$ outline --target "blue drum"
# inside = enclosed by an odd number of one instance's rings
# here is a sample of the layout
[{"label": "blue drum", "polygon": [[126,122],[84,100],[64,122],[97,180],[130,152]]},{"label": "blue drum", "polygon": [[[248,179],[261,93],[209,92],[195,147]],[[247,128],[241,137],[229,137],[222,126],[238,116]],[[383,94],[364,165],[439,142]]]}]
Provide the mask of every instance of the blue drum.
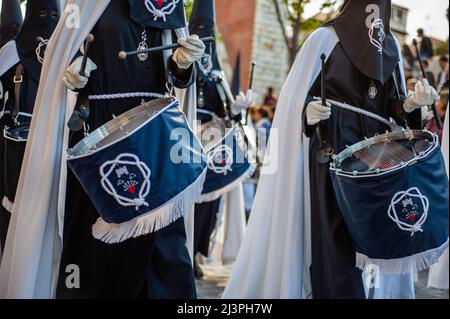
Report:
[{"label": "blue drum", "polygon": [[437,136],[427,131],[409,130],[383,134],[363,141],[348,148],[334,158],[330,171],[339,207],[353,241],[356,252],[357,267],[363,270],[369,266],[378,268],[380,273],[388,275],[405,274],[421,271],[428,268],[438,260],[448,246],[449,228],[449,186],[442,155]]},{"label": "blue drum", "polygon": [[250,138],[240,124],[233,124],[222,118],[214,117],[212,120],[202,125],[199,131],[201,141],[206,153],[206,160],[208,171],[202,194],[198,202],[199,203],[214,201],[237,186],[242,181],[252,176],[256,166],[254,143],[251,143]]},{"label": "blue drum", "polygon": [[72,149],[69,150],[68,165],[80,182],[96,208],[100,217],[93,227],[93,237],[107,243],[117,243],[156,231],[169,225],[191,209],[201,194],[207,169],[204,152],[201,144],[189,126],[185,116],[180,109],[178,101],[171,98],[165,98],[152,101],[141,105],[115,118],[90,134]]}]

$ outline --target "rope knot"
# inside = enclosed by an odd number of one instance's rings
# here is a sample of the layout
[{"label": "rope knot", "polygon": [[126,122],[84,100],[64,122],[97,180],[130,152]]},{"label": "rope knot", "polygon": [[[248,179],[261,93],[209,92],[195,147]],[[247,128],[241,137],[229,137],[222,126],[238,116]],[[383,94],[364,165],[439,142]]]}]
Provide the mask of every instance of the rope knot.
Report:
[{"label": "rope knot", "polygon": [[136,205],[135,209],[138,210],[139,210],[140,207],[143,206],[149,207],[149,205],[145,200],[144,198],[135,198],[134,201],[135,207]]}]

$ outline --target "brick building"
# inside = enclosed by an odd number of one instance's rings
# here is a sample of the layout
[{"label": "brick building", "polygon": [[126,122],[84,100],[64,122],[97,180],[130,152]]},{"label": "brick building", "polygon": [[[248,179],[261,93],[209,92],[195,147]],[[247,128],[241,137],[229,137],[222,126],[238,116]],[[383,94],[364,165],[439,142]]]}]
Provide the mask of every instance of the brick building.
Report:
[{"label": "brick building", "polygon": [[275,9],[271,0],[216,0],[216,16],[218,28],[222,40],[226,48],[229,61],[234,65],[238,52],[241,52],[241,77],[242,89],[246,90],[249,82],[250,65],[253,60],[257,65],[255,70],[254,83],[253,88],[258,94],[260,102],[263,98],[268,87],[273,86],[278,93],[284,82],[288,69],[288,62],[287,51],[280,27],[276,17]]},{"label": "brick building", "polygon": [[[226,70],[234,65],[238,52],[241,52],[241,69],[242,89],[247,89],[249,79],[251,61],[257,62],[254,81],[254,89],[258,94],[260,103],[268,87],[273,86],[279,92],[289,71],[287,50],[276,14],[272,0],[216,0],[216,15],[218,30],[227,54],[221,53],[221,58],[227,61],[222,61]],[[406,42],[407,33],[406,29],[407,25],[408,9],[397,5],[393,5],[391,25],[393,31],[402,44]],[[335,16],[337,12],[318,13],[315,18],[327,20]],[[301,34],[302,38],[308,34]]]}]

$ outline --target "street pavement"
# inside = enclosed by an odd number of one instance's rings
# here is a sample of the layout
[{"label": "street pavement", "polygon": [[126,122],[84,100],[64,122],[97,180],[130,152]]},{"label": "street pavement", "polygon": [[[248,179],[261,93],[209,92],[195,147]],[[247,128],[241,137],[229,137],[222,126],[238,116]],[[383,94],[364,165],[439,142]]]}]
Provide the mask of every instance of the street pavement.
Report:
[{"label": "street pavement", "polygon": [[[220,299],[221,296],[231,273],[232,267],[231,265],[224,266],[215,264],[217,265],[201,265],[205,273],[205,277],[201,280],[197,280],[198,299]],[[427,287],[428,271],[426,271],[419,274],[419,279],[416,285],[416,295],[417,299],[449,299],[449,291],[445,290],[431,289]]]}]

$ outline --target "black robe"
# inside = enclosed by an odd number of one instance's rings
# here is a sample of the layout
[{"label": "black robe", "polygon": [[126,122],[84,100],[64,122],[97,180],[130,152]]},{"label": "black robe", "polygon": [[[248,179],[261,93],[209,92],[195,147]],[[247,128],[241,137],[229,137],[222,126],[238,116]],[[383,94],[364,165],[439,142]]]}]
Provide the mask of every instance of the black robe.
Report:
[{"label": "black robe", "polygon": [[[116,244],[106,244],[92,237],[92,226],[100,216],[78,181],[68,168],[67,188],[63,248],[57,291],[57,298],[173,298],[185,299],[196,298],[194,274],[186,243],[186,235],[183,217],[160,231]],[[142,27],[129,18],[130,7],[127,0],[112,0],[92,31],[95,38],[88,55],[99,68],[92,73],[87,86],[82,92],[90,95],[137,92],[149,92],[163,94],[166,90],[166,71],[161,53],[150,55],[148,61],[140,62],[137,57],[130,57],[124,61],[117,59],[117,53],[122,50],[135,50],[141,40]],[[141,98],[91,101],[89,123],[91,131],[104,124],[122,113],[141,104]],[[170,60],[169,69],[174,85],[180,88],[188,87],[193,81],[195,74],[192,68],[182,71]],[[80,289],[68,289],[65,283],[67,276],[66,269],[70,264],[79,265],[81,275]],[[162,45],[162,31],[158,29],[146,28],[149,47]],[[71,134],[69,145],[73,146],[84,137],[81,131]]]},{"label": "black robe", "polygon": [[[320,145],[316,134],[316,126],[308,126],[306,119],[306,107],[313,97],[320,97],[321,92],[320,75],[309,93],[305,106],[303,118],[305,135],[311,138],[310,145],[310,177],[311,199],[312,247],[312,265],[311,270],[313,297],[317,299],[365,298],[361,271],[356,268],[356,257],[349,233],[339,210],[336,200],[329,171],[329,164],[322,164],[318,162],[317,155]],[[397,120],[398,124],[404,124],[402,113],[403,97],[398,97],[395,87],[393,76],[384,84],[371,79],[364,75],[353,65],[344,52],[340,43],[338,43],[326,63],[326,90],[327,98],[357,106],[386,118],[390,116]],[[331,118],[321,125],[323,138],[328,141],[336,154],[340,152],[348,145],[352,145],[362,140],[366,137],[371,137],[378,133],[385,133],[387,129],[385,125],[377,121],[349,111],[333,107]],[[410,128],[416,128],[420,127],[420,113],[415,112],[407,118]],[[372,82],[376,85],[378,93],[374,99],[369,98],[369,88]],[[398,84],[402,83],[397,69]]]}]

